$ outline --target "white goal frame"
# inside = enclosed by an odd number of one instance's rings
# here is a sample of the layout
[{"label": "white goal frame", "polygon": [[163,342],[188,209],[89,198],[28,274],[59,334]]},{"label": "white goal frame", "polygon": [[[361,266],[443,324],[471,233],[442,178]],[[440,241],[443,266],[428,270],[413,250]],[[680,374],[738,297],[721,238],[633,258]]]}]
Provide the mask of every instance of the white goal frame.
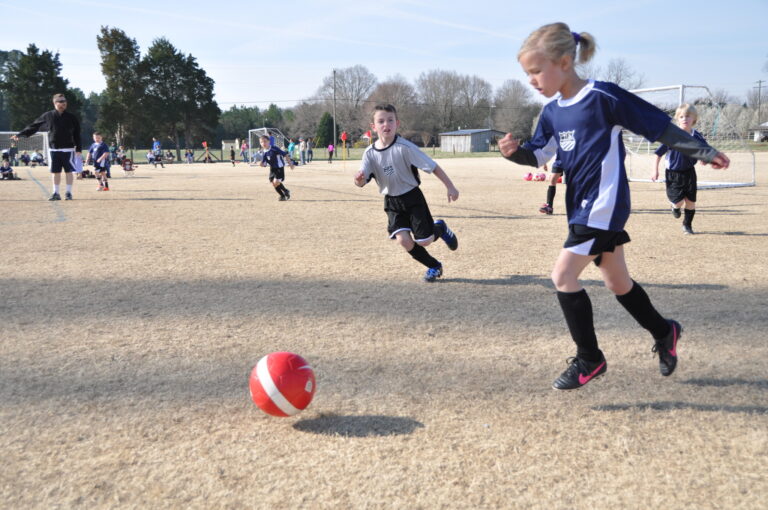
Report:
[{"label": "white goal frame", "polygon": [[[50,156],[48,132],[39,132],[29,137],[19,137],[16,146],[18,150],[17,159],[21,156],[22,152],[26,151],[29,153],[33,151],[38,151],[43,155],[46,165],[50,163]],[[16,135],[17,131],[0,132],[0,151],[4,151],[11,148],[11,136]]]},{"label": "white goal frame", "polygon": [[[723,171],[715,170],[701,164],[697,164],[698,189],[726,188],[752,186],[756,185],[755,155],[747,143],[748,134],[739,132],[735,124],[729,117],[723,107],[717,103],[708,87],[700,85],[680,85],[636,89],[629,91],[648,101],[648,96],[657,92],[672,91],[676,92],[674,101],[664,105],[656,105],[672,116],[676,107],[687,102],[696,106],[700,119],[703,112],[715,118],[713,125],[704,125],[699,122],[693,127],[704,136],[709,144],[726,154],[731,160],[731,168]],[[626,165],[629,180],[635,182],[651,182],[650,175],[656,157],[653,152],[660,146],[659,142],[651,142],[642,137],[625,129],[622,134],[626,152]],[[663,162],[660,162],[660,175],[663,179]],[[699,95],[695,101],[689,99],[694,95]]]},{"label": "white goal frame", "polygon": [[260,145],[259,138],[264,135],[273,137],[276,146],[285,149],[287,146],[286,142],[287,138],[279,129],[263,127],[261,128],[249,129],[248,136],[249,152],[248,157],[250,165],[255,165],[253,158],[255,154],[262,152]]}]

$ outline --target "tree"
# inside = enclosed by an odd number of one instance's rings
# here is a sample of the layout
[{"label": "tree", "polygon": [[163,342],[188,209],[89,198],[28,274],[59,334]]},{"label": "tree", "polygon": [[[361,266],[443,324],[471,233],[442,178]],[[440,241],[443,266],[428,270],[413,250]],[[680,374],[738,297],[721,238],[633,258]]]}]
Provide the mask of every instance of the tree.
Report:
[{"label": "tree", "polygon": [[303,101],[295,106],[292,111],[293,119],[287,126],[290,132],[301,137],[312,137],[317,131],[320,119],[325,111],[325,105],[321,103]]},{"label": "tree", "polygon": [[10,130],[10,114],[7,95],[3,86],[6,80],[9,62],[18,62],[19,58],[24,54],[18,50],[4,51],[0,50],[0,131],[6,131]]},{"label": "tree", "polygon": [[270,104],[267,110],[264,112],[263,117],[264,127],[270,127],[280,129],[283,127],[283,114],[280,108],[274,104]]},{"label": "tree", "polygon": [[219,119],[219,129],[217,134],[217,138],[224,139],[247,138],[249,130],[263,126],[262,115],[258,107],[250,107],[233,105],[229,110],[222,113]]},{"label": "tree", "polygon": [[358,136],[363,130],[367,129],[368,124],[363,107],[377,83],[377,78],[368,69],[360,65],[338,70],[326,77],[316,95],[323,99],[327,109],[332,109],[335,91],[336,111],[336,122],[349,127],[351,136]]},{"label": "tree", "polygon": [[458,104],[461,108],[458,112],[457,121],[460,125],[469,128],[478,128],[486,126],[490,123],[490,108],[492,96],[492,86],[488,82],[477,76],[460,76],[458,95]]},{"label": "tree", "polygon": [[433,70],[422,72],[416,81],[416,89],[423,108],[421,117],[422,123],[422,130],[430,132],[436,138],[440,131],[456,129],[458,115],[456,110],[462,85],[460,75],[454,71]]},{"label": "tree", "polygon": [[414,87],[402,75],[396,75],[377,85],[368,98],[364,110],[364,119],[366,123],[371,124],[373,107],[379,104],[393,104],[396,108],[401,125],[400,132],[407,138],[418,136],[419,124],[418,120],[421,112],[418,102],[418,98]]},{"label": "tree", "polygon": [[12,130],[20,130],[32,120],[45,111],[52,109],[52,96],[56,93],[62,93],[66,95],[68,100],[68,111],[78,116],[81,106],[79,99],[71,94],[68,87],[69,82],[60,75],[62,67],[58,55],[47,50],[41,51],[33,44],[29,44],[26,53],[20,55],[16,61],[8,60],[6,64],[5,79],[2,85],[9,107],[10,126]]},{"label": "tree", "polygon": [[[144,124],[142,113],[137,107],[142,93],[139,76],[140,51],[135,39],[131,39],[120,29],[102,26],[96,42],[101,56],[101,69],[106,81],[106,87],[102,94],[96,129],[113,137],[118,145],[124,145],[132,138],[136,138]],[[139,140],[133,139],[134,144]]]},{"label": "tree", "polygon": [[138,74],[144,86],[144,93],[140,101],[143,112],[159,135],[174,141],[177,151],[177,155],[180,159],[180,133],[184,133],[186,147],[192,147],[195,139],[212,139],[218,123],[218,119],[221,112],[213,98],[214,81],[198,66],[195,58],[191,55],[184,55],[179,51],[164,37],[155,40],[140,63]]},{"label": "tree", "polygon": [[323,147],[334,142],[333,125],[333,118],[331,114],[327,112],[325,112],[320,119],[315,137],[315,147]]},{"label": "tree", "polygon": [[606,69],[602,76],[601,80],[612,82],[627,90],[636,89],[642,87],[645,81],[644,75],[638,73],[622,58],[615,58],[610,60]]},{"label": "tree", "polygon": [[493,119],[495,128],[511,133],[518,139],[528,139],[531,135],[531,128],[533,119],[541,109],[541,105],[535,102],[531,90],[517,80],[506,80],[496,92],[494,99],[494,112]]}]

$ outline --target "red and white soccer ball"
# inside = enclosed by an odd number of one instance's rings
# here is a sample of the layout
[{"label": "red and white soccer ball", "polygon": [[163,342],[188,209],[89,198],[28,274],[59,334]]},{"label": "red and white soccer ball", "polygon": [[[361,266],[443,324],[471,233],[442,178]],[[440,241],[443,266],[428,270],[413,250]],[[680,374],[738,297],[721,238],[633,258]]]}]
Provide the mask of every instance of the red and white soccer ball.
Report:
[{"label": "red and white soccer ball", "polygon": [[526,181],[530,181],[533,180],[533,174],[529,172],[523,175],[523,179]]},{"label": "red and white soccer ball", "polygon": [[538,173],[534,176],[534,180],[537,181],[542,181],[546,180],[546,174],[544,173]]},{"label": "red and white soccer ball", "polygon": [[273,416],[284,417],[293,416],[306,408],[312,400],[316,389],[315,375],[309,364],[299,355],[289,352],[275,352],[262,357],[251,372],[249,380],[249,387],[252,400],[262,411]]}]

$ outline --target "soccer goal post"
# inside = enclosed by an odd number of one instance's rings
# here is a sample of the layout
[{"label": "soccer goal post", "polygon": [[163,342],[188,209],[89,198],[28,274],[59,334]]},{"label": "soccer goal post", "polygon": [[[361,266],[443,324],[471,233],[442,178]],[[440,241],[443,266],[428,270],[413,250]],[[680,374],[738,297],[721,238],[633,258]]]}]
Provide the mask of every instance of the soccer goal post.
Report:
[{"label": "soccer goal post", "polygon": [[[701,133],[710,145],[727,155],[732,160],[728,170],[714,170],[710,166],[699,163],[696,167],[699,189],[731,187],[754,186],[756,182],[755,165],[755,156],[748,144],[748,129],[753,124],[750,110],[736,104],[723,104],[718,102],[706,86],[688,85],[674,85],[670,86],[630,90],[635,94],[673,116],[678,106],[685,103],[694,105],[699,117],[693,128]],[[656,158],[654,152],[661,144],[648,141],[640,135],[624,130],[623,139],[627,154],[626,161],[629,181],[649,182]],[[663,176],[664,160],[659,163],[660,175]]]},{"label": "soccer goal post", "polygon": [[248,142],[249,146],[249,164],[256,164],[255,156],[262,153],[259,140],[261,136],[269,136],[275,146],[285,149],[287,137],[277,128],[271,128],[263,127],[249,130],[249,138]]},{"label": "soccer goal post", "polygon": [[36,152],[42,156],[46,165],[50,160],[49,155],[48,132],[37,133],[29,137],[19,137],[18,141],[14,142],[11,138],[17,132],[0,132],[0,152],[11,151],[14,147],[16,150],[15,157],[18,161],[24,152],[31,157]]}]

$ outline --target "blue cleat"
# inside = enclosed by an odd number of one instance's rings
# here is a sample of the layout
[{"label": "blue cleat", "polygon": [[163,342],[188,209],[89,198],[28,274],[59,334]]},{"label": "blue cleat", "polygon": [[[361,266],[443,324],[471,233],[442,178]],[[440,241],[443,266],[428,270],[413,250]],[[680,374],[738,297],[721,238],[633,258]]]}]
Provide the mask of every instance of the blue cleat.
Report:
[{"label": "blue cleat", "polygon": [[444,220],[440,219],[435,222],[436,232],[440,234],[441,239],[446,243],[451,251],[455,251],[458,247],[458,241],[456,236],[448,226]]},{"label": "blue cleat", "polygon": [[442,276],[442,264],[438,263],[438,266],[428,269],[425,274],[424,279],[425,282],[434,282],[438,278]]}]

